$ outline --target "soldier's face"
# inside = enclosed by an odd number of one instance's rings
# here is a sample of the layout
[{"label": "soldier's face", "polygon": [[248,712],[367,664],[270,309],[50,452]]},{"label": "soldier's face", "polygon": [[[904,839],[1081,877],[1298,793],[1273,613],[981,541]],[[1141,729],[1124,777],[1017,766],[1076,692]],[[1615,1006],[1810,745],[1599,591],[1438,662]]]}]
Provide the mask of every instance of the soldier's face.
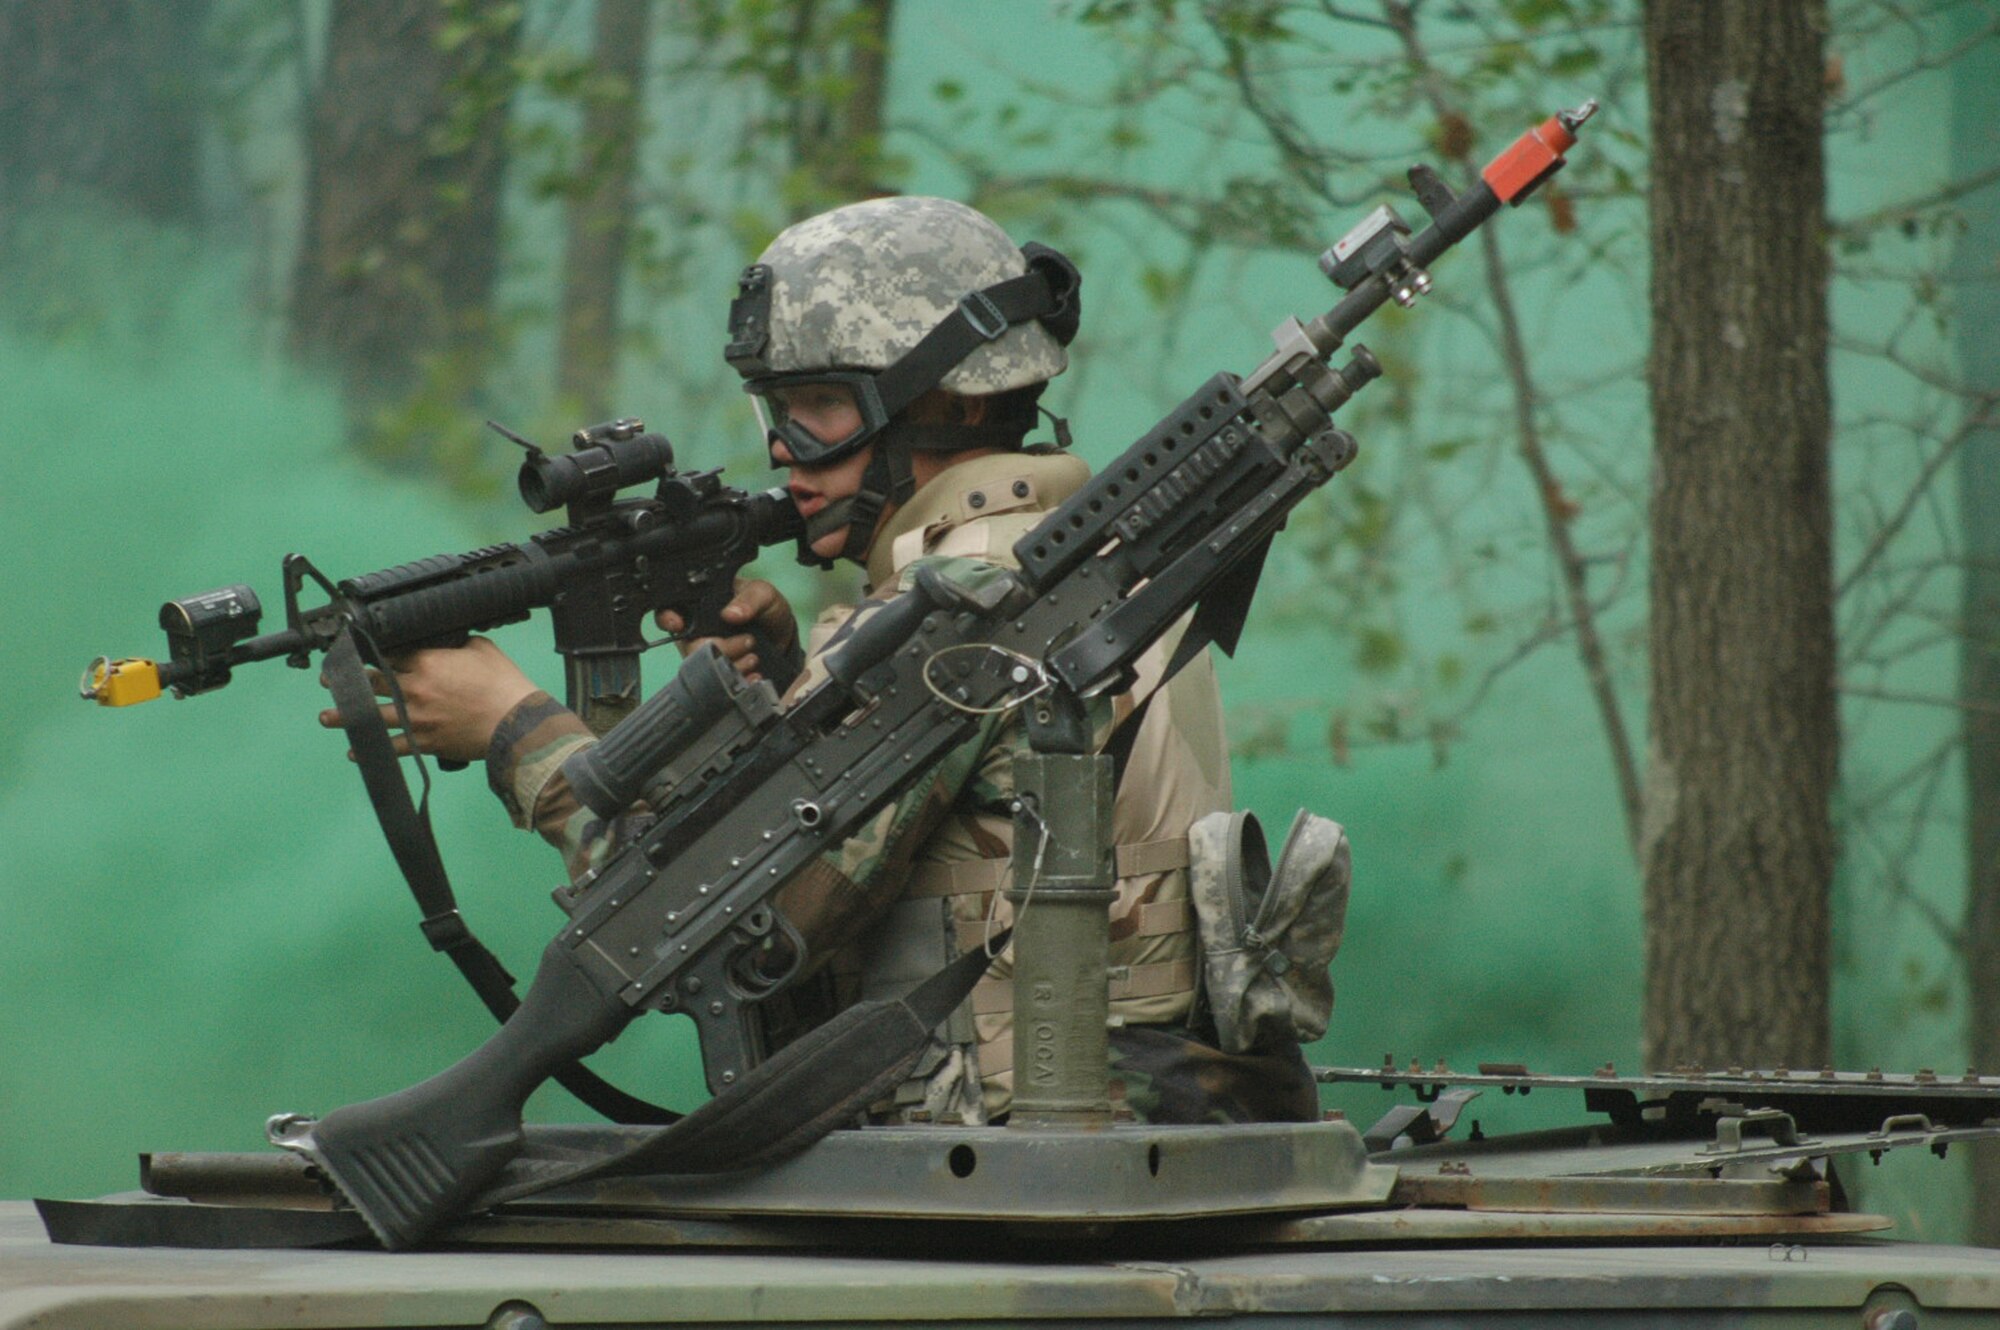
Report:
[{"label": "soldier's face", "polygon": [[[769,446],[774,466],[788,470],[787,489],[802,516],[809,519],[830,504],[858,493],[875,448],[872,443],[847,456],[817,466],[799,461],[782,437],[773,437]],[[810,384],[774,389],[770,395],[771,406],[824,441],[850,438],[862,425],[862,415],[849,389],[841,384]],[[985,419],[985,403],[979,399],[962,399],[934,390],[911,404],[906,417],[915,424],[978,424]],[[916,452],[909,461],[919,489],[953,463],[992,450],[979,449],[951,454]],[[845,544],[846,532],[839,529],[812,542],[813,552],[823,558],[836,558]],[[886,522],[897,509],[895,504],[886,506],[877,522]]]},{"label": "soldier's face", "polygon": [[[859,492],[863,475],[873,455],[873,445],[865,446],[858,452],[829,464],[814,466],[798,462],[781,439],[770,444],[774,464],[788,470],[787,489],[801,516],[808,519],[838,500],[850,497]],[[823,558],[837,558],[845,544],[846,533],[843,528],[821,536],[811,544],[814,553]]]}]

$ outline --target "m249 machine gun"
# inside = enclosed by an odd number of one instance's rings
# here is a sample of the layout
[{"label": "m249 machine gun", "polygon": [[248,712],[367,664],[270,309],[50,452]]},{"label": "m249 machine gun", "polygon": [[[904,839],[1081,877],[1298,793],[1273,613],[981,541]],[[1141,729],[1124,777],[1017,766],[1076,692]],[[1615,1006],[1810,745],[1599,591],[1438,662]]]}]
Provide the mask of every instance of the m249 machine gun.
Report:
[{"label": "m249 machine gun", "polygon": [[523,1147],[522,1103],[551,1073],[603,1045],[643,1010],[677,1010],[695,1018],[713,1100],[701,1113],[770,1088],[764,1069],[798,1058],[795,1043],[765,1065],[751,1008],[795,974],[805,944],[767,902],[782,883],[855,830],[998,711],[1019,708],[1035,752],[1017,766],[1016,888],[1036,893],[1017,938],[1016,1098],[1010,1125],[1105,1123],[1104,976],[1111,758],[1094,754],[1084,700],[1130,685],[1137,658],[1193,610],[1171,670],[1210,641],[1233,650],[1269,543],[1294,506],[1352,460],[1357,446],[1331,416],[1381,369],[1361,345],[1339,369],[1326,363],[1366,318],[1390,300],[1408,306],[1431,285],[1427,266],[1506,204],[1517,204],[1559,167],[1594,102],[1531,129],[1456,195],[1425,167],[1411,176],[1431,223],[1416,234],[1389,208],[1380,208],[1321,257],[1322,271],[1347,294],[1323,316],[1279,327],[1274,352],[1245,378],[1218,373],[1015,545],[1019,573],[984,564],[923,566],[912,590],[859,616],[820,683],[781,711],[768,684],[747,685],[709,650],[568,769],[580,797],[608,817],[650,791],[659,819],[567,894],[568,923],[547,946],[521,1008],[481,1049],[413,1088],[323,1116],[273,1118],[272,1141],[310,1158],[391,1248],[419,1241],[460,1210],[486,1203]]}]

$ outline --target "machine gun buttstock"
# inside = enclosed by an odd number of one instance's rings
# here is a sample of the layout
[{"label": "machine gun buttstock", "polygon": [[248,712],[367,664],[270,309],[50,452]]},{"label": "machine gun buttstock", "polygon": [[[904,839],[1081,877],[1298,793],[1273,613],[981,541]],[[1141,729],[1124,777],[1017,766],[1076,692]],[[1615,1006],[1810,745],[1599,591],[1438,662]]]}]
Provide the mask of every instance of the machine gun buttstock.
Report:
[{"label": "machine gun buttstock", "polygon": [[538,971],[518,1010],[484,1044],[450,1068],[404,1091],[338,1109],[321,1119],[279,1114],[266,1127],[271,1143],[311,1159],[333,1181],[387,1247],[397,1250],[417,1242],[493,1180],[522,1147],[522,1108],[533,1090],[566,1066],[610,1041],[636,1013],[615,991],[605,991],[560,934],[545,949]]}]

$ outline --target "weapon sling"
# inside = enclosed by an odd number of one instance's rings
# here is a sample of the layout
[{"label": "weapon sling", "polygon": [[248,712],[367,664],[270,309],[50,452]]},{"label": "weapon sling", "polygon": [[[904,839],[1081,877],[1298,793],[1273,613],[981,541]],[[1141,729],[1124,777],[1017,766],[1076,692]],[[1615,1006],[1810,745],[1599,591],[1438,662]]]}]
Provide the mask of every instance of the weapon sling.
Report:
[{"label": "weapon sling", "polygon": [[[341,634],[325,658],[324,672],[378,823],[422,915],[420,928],[433,950],[447,954],[496,1021],[504,1023],[520,1005],[511,973],[471,930],[458,907],[430,824],[427,787],[423,802],[414,801],[399,766],[374,693],[366,677],[353,628]],[[591,1109],[616,1123],[669,1125],[683,1116],[622,1090],[577,1061],[557,1073],[554,1079]],[[392,689],[399,715],[404,712],[400,689]]]},{"label": "weapon sling", "polygon": [[857,1002],[777,1051],[715,1097],[675,1122],[623,1140],[608,1153],[559,1150],[542,1159],[533,1141],[468,1208],[482,1209],[595,1178],[644,1174],[709,1175],[769,1167],[796,1155],[888,1095],[910,1072],[928,1045],[930,1033],[962,1003],[1012,938],[1010,929],[997,933],[989,945],[966,952],[898,997]]}]

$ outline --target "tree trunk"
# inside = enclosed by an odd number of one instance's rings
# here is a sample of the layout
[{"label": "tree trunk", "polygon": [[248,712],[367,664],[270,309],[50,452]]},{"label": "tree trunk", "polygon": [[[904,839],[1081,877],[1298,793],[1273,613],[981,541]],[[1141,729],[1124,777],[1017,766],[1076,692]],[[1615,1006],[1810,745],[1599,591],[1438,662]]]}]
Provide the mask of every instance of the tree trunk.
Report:
[{"label": "tree trunk", "polygon": [[569,201],[558,353],[558,391],[567,407],[594,423],[611,417],[616,379],[620,294],[631,224],[632,188],[641,126],[651,0],[597,0],[594,23],[593,76],[584,104],[580,189]]},{"label": "tree trunk", "polygon": [[839,128],[837,153],[827,165],[825,177],[830,187],[846,196],[845,202],[890,192],[882,180],[884,114],[889,84],[889,46],[894,14],[894,0],[857,0],[849,24],[847,87],[836,121]]},{"label": "tree trunk", "polygon": [[1641,850],[1646,938],[1645,1054],[1650,1064],[1819,1066],[1829,1052],[1829,889],[1834,857],[1829,804],[1838,758],[1830,531],[1827,261],[1823,231],[1824,0],[1739,0],[1723,6],[1647,0],[1644,17],[1651,105],[1651,354],[1648,372],[1657,454],[1650,517],[1650,745]]},{"label": "tree trunk", "polygon": [[314,98],[302,240],[294,277],[290,330],[294,351],[339,369],[353,419],[362,423],[421,389],[456,397],[475,388],[491,338],[491,297],[498,269],[501,188],[506,156],[504,131],[514,80],[510,63],[519,37],[519,9],[481,6],[469,0],[333,0],[325,70]]},{"label": "tree trunk", "polygon": [[[1968,982],[1968,1048],[1972,1064],[1985,1075],[2000,1073],[2000,716],[1989,709],[2000,700],[2000,499],[2000,428],[1989,427],[1965,439],[1958,454],[1959,528],[1963,554],[1959,690],[1968,707],[1962,712],[1967,868],[1964,945]],[[1958,240],[1952,274],[1959,373],[1966,389],[1985,394],[2000,393],[2000,366],[1993,349],[2000,344],[2000,185],[1990,185],[1959,202],[1965,228]],[[2000,47],[1988,40],[1960,59],[1952,69],[1951,167],[1959,179],[2000,166]],[[1973,1183],[1969,1238],[1986,1246],[2000,1246],[2000,1152],[1971,1150]],[[1966,28],[1987,23],[1986,15],[1967,12],[1960,19]]]},{"label": "tree trunk", "polygon": [[[794,175],[800,186],[793,213],[796,219],[850,202],[895,192],[884,180],[882,142],[889,77],[894,0],[856,0],[833,11],[814,0],[792,0],[791,46],[778,91],[790,90],[789,134]],[[836,98],[822,91],[830,82],[841,90]],[[838,68],[839,79],[829,81],[827,73]]]},{"label": "tree trunk", "polygon": [[0,0],[0,222],[20,208],[63,188],[84,188],[155,221],[188,223],[198,216],[200,123],[206,88],[203,38],[211,0]]}]

